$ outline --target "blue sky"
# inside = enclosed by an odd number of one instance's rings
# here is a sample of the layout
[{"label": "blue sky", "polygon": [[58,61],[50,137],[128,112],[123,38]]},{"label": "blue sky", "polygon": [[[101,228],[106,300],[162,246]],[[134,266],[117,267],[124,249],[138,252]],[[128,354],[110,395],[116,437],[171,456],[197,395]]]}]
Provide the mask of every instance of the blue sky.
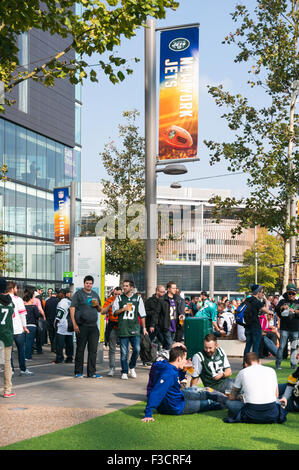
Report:
[{"label": "blue sky", "polygon": [[[234,0],[215,0],[208,2],[204,0],[181,0],[179,8],[174,12],[169,10],[165,20],[156,21],[156,27],[171,26],[194,23],[200,23],[199,50],[200,55],[199,88],[199,161],[186,163],[188,173],[174,179],[182,181],[189,179],[215,176],[228,173],[226,162],[221,162],[211,167],[209,163],[209,153],[202,140],[230,141],[233,136],[220,116],[225,111],[217,108],[207,91],[207,85],[223,85],[225,89],[233,93],[240,93],[251,98],[255,101],[263,99],[257,94],[257,90],[252,91],[247,85],[249,64],[235,64],[234,59],[238,50],[232,45],[221,44],[227,34],[235,30],[236,26],[230,15],[238,2]],[[103,150],[106,143],[112,140],[119,143],[118,125],[122,120],[122,111],[136,109],[140,111],[140,132],[144,136],[144,32],[142,27],[134,39],[124,42],[118,50],[121,57],[130,58],[137,57],[141,60],[137,65],[132,61],[134,73],[118,85],[111,84],[106,76],[99,75],[99,83],[85,82],[83,89],[82,128],[82,181],[98,182],[107,176],[99,155]],[[231,189],[237,197],[248,194],[246,186],[246,177],[242,175],[224,177],[183,183],[182,186],[209,188]],[[170,185],[174,178],[163,174],[158,174],[158,185]],[[89,64],[96,64],[96,57],[90,57]],[[252,3],[246,0],[247,5]]]}]

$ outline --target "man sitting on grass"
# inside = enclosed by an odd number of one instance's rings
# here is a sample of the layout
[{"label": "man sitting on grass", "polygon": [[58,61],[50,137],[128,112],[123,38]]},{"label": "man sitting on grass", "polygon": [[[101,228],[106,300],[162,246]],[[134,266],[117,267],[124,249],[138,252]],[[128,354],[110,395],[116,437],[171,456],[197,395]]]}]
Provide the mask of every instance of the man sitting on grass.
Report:
[{"label": "man sitting on grass", "polygon": [[[279,384],[279,391],[280,401],[287,411],[294,412],[299,412],[299,366],[288,378],[287,383],[283,384]],[[298,350],[296,358],[299,362],[299,350]]]},{"label": "man sitting on grass", "polygon": [[220,404],[227,398],[222,393],[216,392],[211,392],[206,389],[201,389],[197,387],[188,387],[181,391],[180,382],[179,371],[185,368],[187,356],[186,347],[178,346],[171,349],[169,353],[169,361],[162,361],[157,363],[153,386],[149,394],[147,405],[145,411],[145,416],[141,421],[146,422],[155,421],[151,414],[155,408],[160,414],[175,415],[189,414],[213,410],[218,410],[224,407]]},{"label": "man sitting on grass", "polygon": [[[286,412],[282,407],[278,400],[278,385],[275,370],[270,367],[261,365],[258,357],[255,352],[250,352],[245,355],[245,368],[240,371],[235,380],[234,385],[227,400],[226,405],[229,411],[229,418],[224,418],[223,422],[234,423],[282,423],[286,421]],[[244,401],[237,400],[237,396],[240,391],[242,392]]]},{"label": "man sitting on grass", "polygon": [[205,387],[210,387],[224,393],[232,388],[233,384],[233,380],[229,378],[232,374],[232,371],[226,353],[217,343],[217,339],[214,334],[207,334],[204,339],[204,350],[195,354],[192,359],[194,370],[192,374],[191,385],[194,386],[198,383],[200,378]]}]

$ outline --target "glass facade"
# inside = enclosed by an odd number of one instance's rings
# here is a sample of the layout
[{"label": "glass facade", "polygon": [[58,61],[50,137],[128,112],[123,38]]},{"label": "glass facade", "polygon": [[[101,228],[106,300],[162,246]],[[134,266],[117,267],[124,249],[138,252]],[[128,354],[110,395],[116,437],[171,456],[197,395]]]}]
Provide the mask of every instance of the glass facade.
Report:
[{"label": "glass facade", "polygon": [[[19,63],[24,69],[28,69],[29,59],[29,53],[28,42],[29,40],[27,31],[19,36],[19,45],[18,43],[19,51]],[[18,89],[18,110],[28,114],[28,80],[25,80],[19,84]]]},{"label": "glass facade", "polygon": [[[176,283],[180,290],[186,292],[195,292],[199,293],[201,290],[201,265],[159,265],[157,268],[157,285],[161,284],[165,286],[170,280]],[[214,266],[214,276],[215,290],[225,293],[238,291],[239,287],[239,281],[237,269],[235,266]],[[145,292],[145,275],[144,271],[141,271],[132,275],[132,279],[134,282],[137,289],[141,292]],[[203,266],[203,290],[209,291],[209,286],[210,266]]]},{"label": "glass facade", "polygon": [[[7,181],[0,181],[0,231],[4,236],[7,243],[6,250],[8,257],[7,270],[2,274],[9,278],[23,280],[34,284],[38,283],[46,287],[63,281],[63,272],[69,270],[69,250],[54,246],[54,222],[53,187],[69,186],[72,180],[77,181],[77,198],[80,198],[81,158],[81,148],[73,149],[8,121],[0,117],[0,163],[8,166]],[[80,201],[76,200],[76,222],[80,221]]]}]

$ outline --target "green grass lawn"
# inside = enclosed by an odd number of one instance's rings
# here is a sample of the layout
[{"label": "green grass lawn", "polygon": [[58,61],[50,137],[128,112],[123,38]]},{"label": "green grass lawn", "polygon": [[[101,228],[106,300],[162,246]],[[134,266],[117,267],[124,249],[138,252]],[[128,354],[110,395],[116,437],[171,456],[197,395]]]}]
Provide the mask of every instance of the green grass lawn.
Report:
[{"label": "green grass lawn", "polygon": [[[178,416],[154,415],[155,421],[150,423],[143,423],[141,419],[144,413],[145,403],[143,402],[66,429],[0,448],[10,450],[186,450],[299,450],[299,414],[293,413],[288,414],[286,423],[282,424],[261,425],[249,424],[225,424],[221,419],[227,415],[227,410],[216,411],[192,415]],[[284,361],[282,370],[277,372],[279,383],[285,383],[290,372],[289,363]]]}]

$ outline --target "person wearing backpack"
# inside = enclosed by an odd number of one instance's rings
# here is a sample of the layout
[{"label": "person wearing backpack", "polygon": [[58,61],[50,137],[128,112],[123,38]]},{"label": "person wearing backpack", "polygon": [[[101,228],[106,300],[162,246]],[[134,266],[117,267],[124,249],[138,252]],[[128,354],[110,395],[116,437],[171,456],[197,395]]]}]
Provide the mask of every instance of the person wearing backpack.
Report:
[{"label": "person wearing backpack", "polygon": [[[262,330],[261,325],[259,319],[259,315],[263,313],[268,313],[267,300],[265,295],[263,286],[256,284],[252,284],[254,285],[250,285],[251,291],[251,296],[245,300],[248,306],[244,314],[245,326],[245,331],[246,343],[244,353],[244,357],[245,359],[246,354],[250,352],[251,348],[253,352],[255,352],[258,356],[260,344],[262,337]],[[244,364],[244,360],[243,358],[243,366]]]}]

